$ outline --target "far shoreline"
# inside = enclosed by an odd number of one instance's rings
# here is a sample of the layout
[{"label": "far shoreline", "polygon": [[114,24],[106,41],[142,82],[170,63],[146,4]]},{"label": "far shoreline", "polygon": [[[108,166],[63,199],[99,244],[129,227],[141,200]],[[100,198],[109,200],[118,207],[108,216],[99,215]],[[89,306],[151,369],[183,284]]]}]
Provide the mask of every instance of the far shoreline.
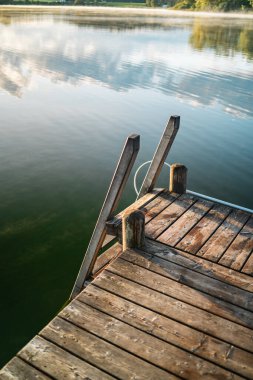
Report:
[{"label": "far shoreline", "polygon": [[100,13],[107,14],[118,13],[125,14],[125,13],[133,15],[141,15],[165,17],[168,16],[191,17],[216,18],[228,18],[253,19],[253,12],[244,13],[242,12],[225,12],[199,11],[181,10],[177,10],[161,8],[127,7],[96,6],[64,5],[6,5],[2,4],[4,5],[0,5],[0,10],[17,9],[26,9],[53,10],[57,10],[66,12],[75,10],[78,11],[85,11],[85,13]]}]

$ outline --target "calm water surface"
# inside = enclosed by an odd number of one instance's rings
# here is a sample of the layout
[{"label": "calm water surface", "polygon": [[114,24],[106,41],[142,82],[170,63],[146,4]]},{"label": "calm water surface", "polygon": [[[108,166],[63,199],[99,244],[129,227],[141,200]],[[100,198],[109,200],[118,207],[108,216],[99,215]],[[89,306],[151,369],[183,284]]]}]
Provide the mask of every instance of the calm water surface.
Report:
[{"label": "calm water surface", "polygon": [[[55,314],[66,300],[70,292],[123,143],[127,135],[134,132],[141,134],[141,149],[137,164],[150,159],[170,114],[181,114],[181,128],[168,160],[182,162],[189,167],[189,189],[253,208],[252,190],[253,186],[252,166],[253,162],[253,20],[217,19],[126,15],[114,13],[105,17],[100,13],[75,10],[21,10],[0,8],[0,216],[1,220],[0,237],[1,297],[0,364],[4,364],[23,345]],[[134,200],[132,177],[122,202],[122,207]],[[165,169],[160,184],[167,185],[168,175]]]}]

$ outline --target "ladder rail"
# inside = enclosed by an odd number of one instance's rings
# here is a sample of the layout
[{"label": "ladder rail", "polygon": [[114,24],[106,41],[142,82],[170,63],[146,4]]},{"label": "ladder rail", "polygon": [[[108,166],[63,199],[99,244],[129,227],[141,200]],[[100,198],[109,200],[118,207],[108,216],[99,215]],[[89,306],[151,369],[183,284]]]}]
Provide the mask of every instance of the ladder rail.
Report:
[{"label": "ladder rail", "polygon": [[117,207],[122,193],[124,189],[139,150],[140,144],[140,136],[135,134],[127,138],[115,171],[99,216],[91,238],[82,263],[70,297],[72,299],[79,294],[90,275],[94,266],[96,259],[101,248],[106,235],[106,223],[108,219],[112,217],[113,212]]}]

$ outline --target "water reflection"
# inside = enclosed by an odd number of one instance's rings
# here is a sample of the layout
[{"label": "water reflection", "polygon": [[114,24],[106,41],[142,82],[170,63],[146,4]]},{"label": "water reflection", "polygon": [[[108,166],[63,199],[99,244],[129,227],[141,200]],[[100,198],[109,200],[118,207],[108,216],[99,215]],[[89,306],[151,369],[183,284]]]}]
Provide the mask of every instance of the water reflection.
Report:
[{"label": "water reflection", "polygon": [[229,25],[225,24],[215,25],[209,25],[199,20],[194,23],[193,30],[192,34],[190,38],[191,45],[196,49],[202,50],[208,48],[214,49],[217,55],[232,56],[239,51],[249,59],[253,59],[253,25],[252,21],[246,22],[244,26],[240,25]]},{"label": "water reflection", "polygon": [[[141,17],[137,14],[132,17],[110,15],[108,19],[96,14],[90,15],[68,8],[69,14],[59,8],[52,14],[53,7],[30,11],[13,8],[6,13],[0,8],[0,200],[0,247],[0,263],[5,269],[1,274],[1,321],[0,366],[10,358],[55,315],[68,297],[94,226],[125,137],[133,132],[141,134],[141,148],[138,158],[138,164],[150,159],[169,115],[176,112],[182,116],[180,131],[170,154],[169,162],[182,162],[189,167],[189,189],[252,208],[252,164],[253,160],[252,141],[252,89],[253,79],[251,55],[245,56],[243,49],[251,49],[250,42],[238,43],[244,32],[250,30],[249,21],[221,20],[217,23],[189,18]],[[224,23],[228,41],[235,27],[236,35],[226,52],[217,36],[219,23]],[[134,200],[131,178],[125,193],[122,208]],[[167,168],[159,185],[168,186]],[[213,34],[213,45],[202,42],[208,39],[206,33]]]},{"label": "water reflection", "polygon": [[198,19],[179,19],[150,18],[137,16],[130,18],[112,16],[106,19],[100,15],[95,14],[91,16],[81,15],[73,11],[73,14],[38,14],[34,13],[18,15],[14,13],[1,13],[0,82],[0,87],[15,96],[21,97],[25,89],[34,85],[36,75],[49,78],[54,82],[68,82],[74,85],[82,85],[86,82],[108,87],[116,91],[127,91],[134,88],[151,88],[168,95],[172,95],[195,107],[206,105],[213,106],[221,103],[223,110],[241,118],[253,115],[252,104],[252,89],[253,81],[252,66],[253,48],[252,21],[235,21],[224,20],[224,24]]}]

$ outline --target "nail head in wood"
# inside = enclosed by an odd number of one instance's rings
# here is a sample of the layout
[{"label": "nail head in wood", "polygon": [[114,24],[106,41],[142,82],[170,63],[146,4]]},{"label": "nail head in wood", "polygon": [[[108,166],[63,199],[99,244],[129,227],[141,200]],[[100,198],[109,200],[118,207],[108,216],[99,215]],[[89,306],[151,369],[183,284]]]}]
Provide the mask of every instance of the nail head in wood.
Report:
[{"label": "nail head in wood", "polygon": [[187,173],[188,169],[184,165],[177,163],[171,165],[170,170],[170,192],[174,192],[180,194],[182,194],[186,192],[187,178]]},{"label": "nail head in wood", "polygon": [[122,237],[123,251],[127,249],[136,248],[140,248],[144,245],[145,235],[145,217],[143,211],[137,210],[131,211],[126,212],[123,216],[122,221]]}]

